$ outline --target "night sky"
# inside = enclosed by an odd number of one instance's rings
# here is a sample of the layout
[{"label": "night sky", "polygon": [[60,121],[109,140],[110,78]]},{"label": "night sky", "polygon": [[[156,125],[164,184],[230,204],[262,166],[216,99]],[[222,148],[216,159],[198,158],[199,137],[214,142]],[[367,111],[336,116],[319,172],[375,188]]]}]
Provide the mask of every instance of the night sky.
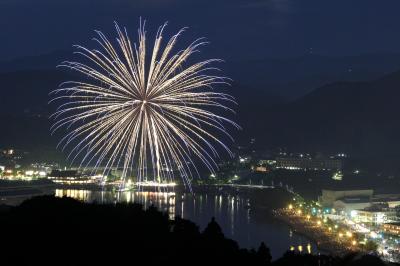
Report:
[{"label": "night sky", "polygon": [[148,31],[154,31],[162,22],[169,21],[168,33],[172,34],[178,29],[185,26],[190,27],[185,40],[190,40],[194,37],[207,37],[212,44],[207,51],[224,59],[237,60],[261,58],[271,56],[280,57],[304,55],[310,53],[328,55],[353,55],[367,53],[400,52],[400,18],[398,14],[400,0],[337,0],[333,1],[307,0],[150,0],[0,0],[0,24],[2,36],[1,41],[0,60],[6,60],[27,55],[37,55],[54,51],[70,49],[72,44],[85,44],[94,35],[93,30],[98,29],[111,33],[114,19],[128,27],[131,33],[135,33],[140,16],[148,20]]},{"label": "night sky", "polygon": [[[54,106],[48,104],[50,91],[54,90],[61,82],[69,79],[67,71],[59,72],[55,67],[65,59],[72,60],[78,59],[72,54],[74,44],[79,44],[91,49],[99,47],[91,38],[96,37],[95,30],[102,30],[111,40],[115,38],[114,20],[127,28],[132,40],[136,41],[140,18],[145,19],[149,40],[153,40],[158,27],[168,21],[168,26],[164,32],[164,37],[168,38],[184,27],[189,27],[176,45],[179,50],[198,38],[205,37],[211,44],[201,48],[201,53],[194,55],[193,59],[221,58],[225,61],[219,65],[224,74],[232,79],[231,86],[220,88],[237,98],[238,107],[235,119],[244,129],[236,139],[243,142],[255,137],[261,145],[292,147],[301,150],[307,149],[336,151],[341,144],[341,151],[363,154],[367,151],[372,154],[389,151],[397,154],[400,149],[397,102],[400,84],[400,0],[173,0],[0,0],[0,27],[2,31],[0,46],[0,79],[3,90],[0,99],[0,113],[14,125],[9,131],[0,132],[3,143],[25,147],[30,143],[38,146],[53,145],[46,142],[49,131],[47,118],[41,127],[30,120],[11,119],[12,115],[26,118],[35,115],[45,117],[54,111]],[[35,137],[16,136],[15,132],[24,133],[29,122]],[[254,114],[262,114],[262,122],[254,118]],[[368,86],[352,82],[370,82]],[[383,126],[381,117],[388,118]],[[351,82],[339,86],[336,82]]]}]

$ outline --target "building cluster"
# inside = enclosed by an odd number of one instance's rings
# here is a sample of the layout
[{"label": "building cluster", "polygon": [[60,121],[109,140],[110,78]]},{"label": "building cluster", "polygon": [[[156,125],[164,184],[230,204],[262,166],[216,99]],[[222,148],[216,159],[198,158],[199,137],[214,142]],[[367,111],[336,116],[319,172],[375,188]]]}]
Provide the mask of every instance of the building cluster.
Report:
[{"label": "building cluster", "polygon": [[[71,168],[62,168],[58,163],[40,162],[35,162],[34,158],[27,152],[10,148],[5,149],[0,149],[0,179],[6,180],[19,181],[46,180],[50,180],[56,184],[69,185],[100,184],[120,185],[122,181],[119,177],[122,176],[122,169],[114,169],[111,171],[107,171],[107,175],[104,174],[104,169],[88,167],[82,170]],[[174,171],[173,170],[165,167],[161,170],[168,172]],[[151,184],[146,183],[141,185],[143,186],[147,185],[150,186]],[[164,182],[162,185],[165,186]]]},{"label": "building cluster", "polygon": [[30,180],[47,178],[53,169],[58,169],[59,167],[58,163],[41,162],[37,162],[29,152],[12,148],[5,149],[0,149],[0,179],[13,180]]},{"label": "building cluster", "polygon": [[79,184],[96,184],[100,182],[101,182],[103,176],[101,175],[91,173],[87,173],[76,170],[52,170],[50,174],[48,175],[48,179],[52,180],[53,182],[66,185]]},{"label": "building cluster", "polygon": [[15,168],[20,168],[21,166],[21,161],[24,157],[25,153],[22,151],[10,148],[8,149],[0,149],[0,171],[2,172]]},{"label": "building cluster", "polygon": [[[257,172],[269,172],[270,170],[281,169],[289,170],[314,171],[332,171],[338,174],[332,178],[340,180],[342,177],[341,173],[343,168],[343,163],[344,157],[313,157],[308,154],[301,154],[294,156],[292,155],[288,156],[284,156],[281,154],[277,156],[269,159],[258,159],[256,166],[253,167],[253,170]],[[244,157],[240,157],[240,162],[244,163],[248,162],[251,158],[249,155]]]},{"label": "building cluster", "polygon": [[324,170],[322,171],[329,170],[340,170],[344,167],[341,159],[331,158],[318,158],[302,157],[298,158],[292,157],[278,157],[275,161],[275,168],[279,169],[298,170],[314,170],[319,171]]},{"label": "building cluster", "polygon": [[374,226],[380,226],[389,232],[400,232],[397,230],[400,225],[400,194],[375,194],[373,189],[364,189],[362,190],[322,190],[322,194],[318,200],[319,204],[325,208],[331,208],[336,210],[337,215],[343,216],[356,223],[366,224]]},{"label": "building cluster", "polygon": [[344,153],[340,153],[328,154],[319,152],[311,153],[289,152],[285,149],[258,150],[254,149],[254,141],[246,146],[239,146],[234,150],[235,156],[233,160],[220,161],[219,168],[216,177],[224,182],[235,182],[239,179],[238,183],[255,184],[263,184],[267,182],[272,184],[275,180],[272,179],[274,175],[267,174],[276,171],[280,171],[279,175],[284,172],[280,170],[290,171],[297,176],[301,172],[308,172],[312,175],[316,175],[323,170],[323,176],[328,176],[334,180],[343,180],[344,172],[344,164],[349,156]]},{"label": "building cluster", "polygon": [[26,166],[22,166],[18,165],[14,166],[0,166],[0,178],[8,180],[31,180],[45,178],[49,175],[53,168],[57,168],[58,166],[57,164],[39,163],[33,163]]}]

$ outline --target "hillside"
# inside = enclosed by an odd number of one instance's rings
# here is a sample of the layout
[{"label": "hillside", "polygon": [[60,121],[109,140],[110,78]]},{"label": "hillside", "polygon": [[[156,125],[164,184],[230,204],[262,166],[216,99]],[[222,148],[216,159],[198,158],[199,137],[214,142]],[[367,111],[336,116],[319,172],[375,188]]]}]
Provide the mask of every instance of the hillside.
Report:
[{"label": "hillside", "polygon": [[299,99],[288,104],[282,105],[278,108],[270,109],[267,113],[266,118],[260,126],[260,121],[249,130],[258,132],[258,136],[265,144],[282,145],[300,149],[330,151],[342,151],[367,156],[383,155],[392,156],[400,155],[400,106],[398,102],[400,95],[400,72],[396,72],[370,82],[337,82],[319,88]]},{"label": "hillside", "polygon": [[[262,58],[255,60],[245,60],[235,61],[228,58],[223,58],[225,62],[217,66],[223,70],[223,74],[231,78],[236,83],[247,88],[256,88],[256,91],[250,89],[252,94],[262,91],[269,94],[278,95],[282,98],[293,99],[301,97],[310,92],[315,88],[337,81],[350,81],[371,80],[400,69],[400,54],[394,54],[381,53],[377,54],[364,54],[356,56],[328,56],[309,54],[297,57],[279,58]],[[0,62],[0,73],[39,70],[45,71],[49,70],[54,70],[56,66],[65,60],[71,60],[82,59],[78,56],[73,54],[73,50],[62,50],[38,56],[23,57],[13,60]],[[207,57],[207,53],[203,56]]]},{"label": "hillside", "polygon": [[[233,81],[231,87],[225,90],[235,96],[239,105],[236,109],[237,113],[233,119],[242,126],[243,131],[233,134],[239,143],[252,137],[256,137],[259,146],[274,147],[283,146],[299,150],[345,152],[370,157],[378,155],[395,157],[400,155],[400,108],[398,101],[400,94],[400,71],[369,81],[349,81],[335,82],[319,87],[294,101],[288,102],[283,98],[262,86],[252,87],[246,84],[245,78]],[[54,147],[55,138],[50,138],[49,128],[51,123],[48,119],[49,114],[55,110],[55,106],[48,104],[50,91],[56,88],[63,81],[73,79],[71,73],[54,68],[50,70],[40,68],[53,60],[54,56],[47,56],[43,64],[35,70],[17,70],[12,72],[0,73],[0,88],[7,91],[7,97],[0,97],[0,117],[4,130],[0,131],[0,146],[28,146],[33,148],[43,146]],[[244,74],[255,70],[255,75],[261,75],[261,60],[254,69],[243,68]],[[314,69],[326,59],[314,57]],[[372,58],[359,57],[356,62],[373,62]],[[35,58],[22,61],[32,67],[32,62],[39,59]],[[300,69],[304,64],[305,59],[298,62],[297,68]],[[332,64],[332,69],[338,68],[342,63]],[[283,78],[277,70],[275,79]],[[266,64],[265,71],[273,71]],[[295,68],[289,68],[288,71],[295,73]],[[334,59],[340,63],[346,60]],[[285,66],[277,63],[277,68]],[[269,79],[266,74],[263,79]],[[296,77],[304,75],[300,73]],[[371,74],[370,79],[375,77]]]}]

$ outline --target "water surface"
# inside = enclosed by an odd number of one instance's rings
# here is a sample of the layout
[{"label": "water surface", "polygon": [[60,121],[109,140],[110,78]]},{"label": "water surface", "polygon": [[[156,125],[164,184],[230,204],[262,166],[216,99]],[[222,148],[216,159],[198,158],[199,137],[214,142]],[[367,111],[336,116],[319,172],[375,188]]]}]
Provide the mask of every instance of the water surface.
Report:
[{"label": "water surface", "polygon": [[305,237],[295,234],[289,227],[274,219],[269,215],[269,211],[264,209],[252,209],[247,198],[236,195],[208,194],[197,194],[168,192],[145,192],[131,191],[121,192],[101,191],[56,189],[56,196],[66,196],[78,199],[86,202],[113,203],[119,202],[136,203],[140,203],[146,208],[152,205],[165,212],[167,212],[172,220],[176,215],[192,221],[199,225],[202,231],[208,224],[212,217],[219,223],[225,235],[237,241],[241,248],[257,248],[263,240],[270,248],[273,258],[278,258],[288,249],[302,250],[302,252],[314,253],[318,252],[316,247],[309,241]]}]

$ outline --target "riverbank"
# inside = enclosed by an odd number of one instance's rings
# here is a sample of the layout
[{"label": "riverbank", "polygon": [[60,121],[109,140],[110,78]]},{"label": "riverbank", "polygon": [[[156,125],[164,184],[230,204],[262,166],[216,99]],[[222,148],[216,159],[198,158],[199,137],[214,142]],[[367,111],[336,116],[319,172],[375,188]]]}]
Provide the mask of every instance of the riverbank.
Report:
[{"label": "riverbank", "polygon": [[[204,193],[210,196],[216,195],[224,197],[228,197],[230,202],[233,198],[237,198],[231,202],[237,203],[238,197],[245,200],[243,207],[251,212],[257,220],[262,213],[263,219],[268,216],[275,218],[292,228],[298,235],[302,235],[318,246],[318,250],[325,251],[330,254],[339,255],[349,252],[349,250],[345,248],[339,243],[332,242],[332,240],[322,232],[318,233],[318,230],[311,225],[306,224],[296,216],[291,216],[283,211],[286,203],[291,199],[292,195],[284,189],[267,187],[229,186],[204,185],[200,186],[192,186],[192,197],[196,198],[196,195],[200,195]],[[1,203],[5,205],[14,206],[18,205],[25,200],[36,196],[45,195],[55,195],[59,197],[66,196],[85,200],[89,199],[89,194],[95,192],[101,192],[124,193],[118,192],[115,186],[103,186],[91,184],[78,184],[68,185],[58,184],[51,182],[28,182],[7,183],[7,187],[3,187],[3,197]],[[142,192],[172,192],[185,194],[186,188],[178,185],[172,188],[144,187],[139,190]],[[172,206],[179,205],[183,199],[179,198]],[[124,192],[135,191],[139,191],[133,188]],[[174,217],[175,213],[171,213],[171,217]],[[156,199],[149,200],[154,203]]]},{"label": "riverbank", "polygon": [[[149,265],[160,265],[164,264],[185,265],[194,258],[199,265],[215,264],[228,265],[270,265],[275,266],[307,265],[312,266],[327,265],[348,266],[371,265],[383,266],[378,257],[353,257],[350,261],[346,258],[304,253],[282,253],[275,257],[269,248],[281,243],[283,239],[278,235],[263,240],[266,244],[259,242],[254,249],[245,246],[224,232],[223,220],[217,221],[224,216],[228,222],[232,216],[223,213],[232,203],[231,199],[215,199],[217,204],[221,203],[220,216],[213,219],[200,210],[208,206],[211,215],[215,207],[207,204],[215,197],[198,199],[198,203],[190,206],[185,211],[198,211],[199,217],[207,220],[202,227],[193,216],[171,220],[160,210],[153,208],[144,209],[140,204],[91,204],[65,197],[43,196],[26,201],[19,207],[1,212],[0,226],[7,229],[2,236],[2,241],[6,243],[2,260],[6,265],[51,265],[63,258],[62,265],[109,265],[126,263],[126,256],[115,256],[115,254],[128,254],[133,262],[137,258]],[[90,243],[118,243],[108,246],[104,256],[97,256],[98,246]],[[238,205],[231,213],[234,217],[243,218],[243,209]],[[242,230],[246,223],[235,223],[235,227]],[[122,234],[116,228],[124,228]],[[75,252],[66,252],[73,247]],[[257,229],[257,236],[263,232]],[[272,233],[277,231],[272,229],[267,231]],[[19,244],[20,248],[14,248]]]},{"label": "riverbank", "polygon": [[352,245],[348,243],[349,241],[346,236],[338,237],[336,232],[333,232],[328,230],[324,230],[320,223],[314,221],[309,219],[303,219],[302,216],[296,214],[296,212],[281,208],[273,211],[274,217],[279,220],[290,226],[297,234],[303,235],[312,241],[317,245],[318,249],[330,255],[335,256],[343,256],[351,252],[360,252],[361,250],[358,246]]},{"label": "riverbank", "polygon": [[[154,206],[159,210],[167,215],[172,221],[177,216],[194,221],[204,228],[213,216],[220,223],[224,233],[248,249],[257,248],[260,242],[272,243],[271,250],[274,258],[279,258],[286,251],[293,247],[304,250],[303,254],[319,254],[321,250],[329,250],[321,243],[317,243],[318,238],[300,230],[300,226],[295,230],[290,230],[293,226],[291,219],[281,220],[274,217],[272,209],[279,209],[286,205],[292,195],[286,191],[278,188],[266,189],[227,186],[219,187],[214,186],[210,187],[204,186],[194,187],[193,193],[180,193],[176,191],[167,193],[155,192],[154,187],[150,192],[133,190],[129,191],[102,190],[101,187],[79,186],[78,190],[76,185],[57,185],[55,196],[60,198],[67,197],[74,198],[84,202],[114,203],[118,202],[131,203],[140,203],[145,210],[150,206]],[[326,254],[338,254],[334,252],[326,252]],[[175,187],[181,189],[183,187]]]}]

